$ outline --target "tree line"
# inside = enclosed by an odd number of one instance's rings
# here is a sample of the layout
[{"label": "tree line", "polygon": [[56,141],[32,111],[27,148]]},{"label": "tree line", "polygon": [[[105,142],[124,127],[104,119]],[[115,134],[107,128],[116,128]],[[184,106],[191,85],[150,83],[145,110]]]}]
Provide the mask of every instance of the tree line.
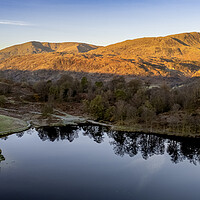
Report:
[{"label": "tree line", "polygon": [[[79,80],[69,75],[63,75],[58,81],[40,81],[30,86],[34,93],[30,100],[33,100],[39,102],[46,102],[46,107],[43,112],[53,112],[53,105],[65,102],[74,102],[82,104],[84,108],[84,112],[86,112],[96,120],[101,121],[105,121],[122,125],[127,125],[142,124],[148,127],[153,127],[162,125],[162,127],[166,127],[170,126],[171,130],[189,131],[197,133],[200,129],[200,116],[198,110],[200,107],[200,82],[198,81],[179,87],[175,87],[173,88],[168,85],[163,83],[158,86],[151,86],[149,83],[136,78],[130,81],[126,81],[124,77],[115,76],[112,80],[105,82],[99,81],[93,82],[84,77]],[[0,84],[0,95],[4,95],[5,93],[10,91],[8,84]]]},{"label": "tree line", "polygon": [[101,120],[115,122],[131,121],[148,123],[152,121],[159,115],[165,113],[176,113],[180,111],[191,113],[194,117],[198,115],[197,111],[200,106],[200,86],[199,82],[184,86],[183,87],[171,88],[164,83],[159,86],[153,87],[139,79],[134,79],[128,82],[127,83],[123,77],[116,77],[107,82],[92,82],[85,77],[80,80],[75,79],[71,76],[65,75],[55,82],[49,81],[44,81],[36,83],[33,87],[36,94],[35,97],[38,101],[50,102],[79,102],[84,104],[85,111],[92,115],[97,120]]}]

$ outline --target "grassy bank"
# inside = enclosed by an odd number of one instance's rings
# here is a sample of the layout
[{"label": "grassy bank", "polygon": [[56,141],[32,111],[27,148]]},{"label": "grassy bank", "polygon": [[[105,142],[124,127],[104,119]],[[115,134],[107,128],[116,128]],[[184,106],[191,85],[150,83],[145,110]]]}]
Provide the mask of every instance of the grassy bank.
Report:
[{"label": "grassy bank", "polygon": [[0,115],[0,136],[13,133],[22,131],[26,130],[29,126],[28,123],[22,120],[16,118],[10,117],[4,115]]},{"label": "grassy bank", "polygon": [[128,125],[130,126],[124,125],[114,125],[112,128],[112,130],[118,131],[129,132],[134,132],[151,134],[162,135],[175,136],[179,137],[196,138],[200,138],[200,134],[198,129],[198,132],[195,127],[188,126],[184,126],[174,127],[164,126],[158,125],[154,127],[146,126],[143,124],[138,124],[134,125]]}]

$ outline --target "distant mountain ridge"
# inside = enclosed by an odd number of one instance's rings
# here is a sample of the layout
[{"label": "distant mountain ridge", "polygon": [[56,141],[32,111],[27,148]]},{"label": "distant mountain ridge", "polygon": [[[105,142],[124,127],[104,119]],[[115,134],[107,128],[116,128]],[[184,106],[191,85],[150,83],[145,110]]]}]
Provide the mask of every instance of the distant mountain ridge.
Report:
[{"label": "distant mountain ridge", "polygon": [[31,42],[20,45],[13,46],[0,51],[0,69],[9,69],[28,70],[32,71],[42,69],[60,70],[69,71],[95,73],[109,73],[122,75],[151,76],[162,76],[166,77],[177,76],[185,76],[189,77],[200,76],[200,33],[196,32],[192,32],[166,36],[167,37],[153,37],[130,40],[110,45],[104,47],[100,47],[83,43],[59,43]]},{"label": "distant mountain ridge", "polygon": [[28,42],[23,44],[11,46],[2,50],[0,50],[0,60],[8,58],[12,56],[17,56],[33,54],[45,53],[54,52],[73,53],[82,53],[87,52],[94,49],[98,48],[97,46],[84,43],[71,42],[57,43],[40,42],[32,41],[33,42]]}]

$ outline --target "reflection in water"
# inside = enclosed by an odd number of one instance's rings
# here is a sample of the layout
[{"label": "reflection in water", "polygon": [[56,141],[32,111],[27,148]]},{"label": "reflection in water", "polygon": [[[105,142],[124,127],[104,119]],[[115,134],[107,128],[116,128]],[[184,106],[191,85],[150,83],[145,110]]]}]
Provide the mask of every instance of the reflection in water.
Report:
[{"label": "reflection in water", "polygon": [[104,140],[105,133],[111,139],[110,143],[113,147],[115,154],[121,156],[128,155],[132,157],[140,153],[145,160],[154,155],[161,155],[166,152],[170,155],[172,163],[178,163],[187,159],[194,164],[200,163],[200,144],[198,139],[192,140],[193,139],[175,138],[165,138],[161,136],[133,133],[120,132],[107,130],[105,127],[99,126],[84,126],[80,127],[76,126],[69,126],[65,127],[48,127],[37,130],[39,136],[42,141],[48,140],[53,142],[57,140],[57,141],[62,140],[67,140],[70,142],[74,141],[74,139],[78,138],[78,134],[81,133],[85,136],[87,136],[94,141],[101,144]]},{"label": "reflection in water", "polygon": [[[6,158],[6,162],[1,162],[4,157],[0,160],[0,194],[2,200],[19,199],[26,199],[30,200],[41,199],[55,200],[64,199],[69,199],[78,200],[82,199],[93,200],[111,199],[120,200],[146,199],[161,200],[173,200],[177,199],[186,200],[190,199],[195,200],[199,200],[200,191],[199,190],[200,180],[199,169],[200,165],[193,166],[200,163],[200,140],[195,140],[171,137],[167,137],[152,135],[112,131],[103,126],[67,126],[65,127],[48,127],[37,129],[31,129],[22,133],[16,134],[6,137],[0,138],[0,146],[2,153]],[[183,162],[178,165],[174,165],[170,162],[177,163]],[[192,165],[187,164],[191,161]]]},{"label": "reflection in water", "polygon": [[5,158],[2,154],[2,150],[0,148],[0,163],[5,160]]},{"label": "reflection in water", "polygon": [[80,128],[73,126],[69,126],[65,127],[46,127],[42,129],[38,129],[38,134],[41,140],[44,141],[48,140],[52,142],[62,140],[67,140],[72,143],[75,138],[78,138],[78,133],[80,129]]},{"label": "reflection in water", "polygon": [[104,127],[100,126],[83,126],[82,128],[84,132],[83,131],[83,135],[87,136],[92,139],[96,142],[98,143],[102,143],[104,138],[104,133],[105,135],[104,131],[106,131]]},{"label": "reflection in water", "polygon": [[114,146],[114,150],[117,155],[123,156],[126,154],[127,154],[131,157],[135,156],[138,152],[141,152],[143,158],[146,159],[154,155],[160,155],[164,154],[165,150],[165,144],[164,146],[165,140],[163,138],[152,135],[148,135],[132,133],[127,133],[119,134],[118,132],[114,132],[109,135],[115,140],[110,143]]},{"label": "reflection in water", "polygon": [[196,139],[197,140],[190,140],[188,143],[187,139],[184,139],[180,141],[168,140],[167,151],[167,152],[171,157],[172,162],[177,163],[182,161],[186,159],[187,159],[192,163],[196,165],[198,163],[200,163],[200,141]]}]

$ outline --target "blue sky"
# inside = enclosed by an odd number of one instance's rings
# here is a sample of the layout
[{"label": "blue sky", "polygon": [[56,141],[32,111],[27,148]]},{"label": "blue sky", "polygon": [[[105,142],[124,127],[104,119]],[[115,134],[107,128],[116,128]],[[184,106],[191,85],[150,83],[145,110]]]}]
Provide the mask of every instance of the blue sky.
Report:
[{"label": "blue sky", "polygon": [[129,39],[140,38],[138,37],[161,36],[177,33],[186,32],[200,31],[200,25],[199,21],[200,17],[200,1],[196,0],[100,0],[26,0],[0,0],[0,49],[11,45],[31,41],[41,41],[56,42],[73,41],[90,43],[100,45],[107,45]]}]

